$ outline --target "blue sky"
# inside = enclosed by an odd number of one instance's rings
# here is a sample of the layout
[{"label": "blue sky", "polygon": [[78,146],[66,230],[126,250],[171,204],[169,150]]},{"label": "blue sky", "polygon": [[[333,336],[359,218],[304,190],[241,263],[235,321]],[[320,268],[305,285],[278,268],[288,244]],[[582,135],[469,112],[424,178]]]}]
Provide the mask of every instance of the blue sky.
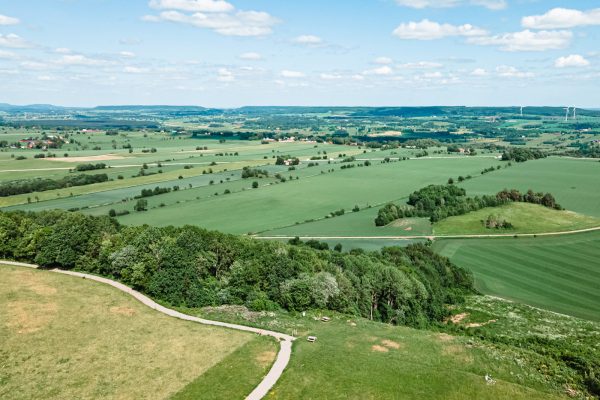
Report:
[{"label": "blue sky", "polygon": [[600,108],[600,1],[573,0],[261,0],[0,0],[0,101],[17,104],[40,103],[80,106],[107,104],[189,104],[217,107],[252,105],[566,105]]}]

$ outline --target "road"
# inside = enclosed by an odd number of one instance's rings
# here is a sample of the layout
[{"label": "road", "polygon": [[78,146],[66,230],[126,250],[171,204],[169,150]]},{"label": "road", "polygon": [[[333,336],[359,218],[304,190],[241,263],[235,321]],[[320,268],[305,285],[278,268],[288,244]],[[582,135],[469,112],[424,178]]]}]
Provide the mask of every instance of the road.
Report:
[{"label": "road", "polygon": [[[268,393],[278,380],[285,369],[291,357],[292,343],[296,338],[290,335],[285,334],[273,331],[218,321],[209,320],[191,316],[165,307],[155,302],[148,297],[121,283],[105,278],[93,275],[71,271],[67,271],[53,268],[52,272],[83,278],[106,284],[114,287],[132,296],[145,305],[159,312],[172,317],[201,324],[221,327],[263,335],[270,336],[278,340],[280,344],[280,348],[275,361],[268,373],[263,379],[246,398],[246,400],[260,400]],[[36,265],[11,261],[0,260],[0,264],[33,268],[39,268]]]},{"label": "road", "polygon": [[302,240],[339,240],[343,239],[348,240],[403,240],[426,239],[432,240],[437,239],[457,239],[480,238],[493,238],[512,237],[516,236],[521,237],[529,237],[552,236],[566,235],[589,232],[600,230],[600,226],[577,230],[551,232],[515,234],[516,233],[504,234],[477,234],[455,235],[430,235],[408,236],[253,236],[254,239],[268,240],[283,239],[293,239],[297,237]]}]

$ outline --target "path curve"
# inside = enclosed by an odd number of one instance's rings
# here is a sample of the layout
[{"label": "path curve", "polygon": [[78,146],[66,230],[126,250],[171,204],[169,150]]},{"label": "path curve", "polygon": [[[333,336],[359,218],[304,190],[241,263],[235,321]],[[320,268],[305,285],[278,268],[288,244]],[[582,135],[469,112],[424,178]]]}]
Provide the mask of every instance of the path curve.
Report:
[{"label": "path curve", "polygon": [[530,233],[490,234],[476,234],[454,235],[430,235],[408,236],[251,236],[255,239],[269,240],[280,239],[293,239],[297,237],[302,240],[315,240],[354,239],[359,240],[363,239],[384,240],[400,240],[423,239],[427,239],[431,240],[438,239],[458,239],[481,238],[485,238],[522,237],[558,236],[597,231],[600,231],[600,226],[577,230],[535,233]]},{"label": "path curve", "polygon": [[[201,324],[221,327],[263,335],[270,336],[278,340],[280,344],[280,349],[276,359],[268,373],[258,385],[246,398],[246,400],[260,400],[266,395],[279,379],[291,358],[292,343],[296,338],[293,336],[273,331],[235,324],[218,321],[209,320],[191,316],[162,306],[143,294],[123,284],[110,279],[88,274],[78,272],[54,269],[50,272],[53,272],[78,277],[95,281],[112,286],[132,296],[145,305],[159,312],[172,317]],[[37,265],[12,261],[0,260],[1,264],[24,267],[38,269]]]}]

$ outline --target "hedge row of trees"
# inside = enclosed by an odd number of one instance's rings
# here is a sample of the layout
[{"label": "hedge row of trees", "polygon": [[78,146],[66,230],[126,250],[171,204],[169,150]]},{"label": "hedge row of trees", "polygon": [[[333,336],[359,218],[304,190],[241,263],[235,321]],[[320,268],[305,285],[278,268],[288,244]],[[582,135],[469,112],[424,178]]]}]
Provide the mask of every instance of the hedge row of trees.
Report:
[{"label": "hedge row of trees", "polygon": [[421,244],[400,248],[387,248],[379,252],[353,251],[349,253],[317,250],[305,245],[296,246],[274,241],[263,241],[208,231],[192,226],[178,227],[122,226],[109,217],[95,217],[55,210],[36,213],[14,212],[0,214],[0,257],[36,263],[49,268],[75,269],[117,279],[159,300],[175,306],[199,307],[226,304],[243,304],[254,310],[270,310],[280,308],[300,311],[313,308],[334,310],[390,323],[418,326],[441,320],[448,314],[445,304],[460,302],[464,294],[472,292],[473,279],[470,273],[454,265],[447,259],[436,254],[427,246]]},{"label": "hedge row of trees", "polygon": [[104,169],[108,166],[104,163],[100,163],[94,164],[88,163],[90,164],[81,164],[76,166],[75,171],[81,172],[86,171],[97,170]]},{"label": "hedge row of trees", "polygon": [[467,197],[465,189],[451,184],[449,185],[430,185],[411,194],[406,205],[397,205],[390,203],[381,208],[375,220],[376,226],[384,226],[400,218],[421,217],[428,217],[432,223],[436,222],[451,216],[461,215],[487,207],[495,207],[512,202],[525,202],[542,205],[549,208],[562,209],[550,193],[535,193],[530,189],[525,195],[514,189],[510,190],[505,189],[495,195],[486,195],[479,197]]},{"label": "hedge row of trees", "polygon": [[5,197],[14,195],[45,191],[57,189],[61,189],[76,186],[80,186],[104,182],[108,181],[109,179],[107,174],[96,174],[94,175],[80,174],[78,175],[68,176],[58,179],[42,178],[22,180],[2,183],[0,185],[0,197]]},{"label": "hedge row of trees", "polygon": [[538,149],[526,148],[519,148],[513,147],[505,150],[502,155],[502,161],[509,161],[524,162],[530,160],[538,159],[547,157],[546,153]]},{"label": "hedge row of trees", "polygon": [[265,178],[269,176],[269,171],[265,170],[256,169],[248,167],[244,167],[242,171],[242,176],[241,174],[242,179],[255,178]]}]

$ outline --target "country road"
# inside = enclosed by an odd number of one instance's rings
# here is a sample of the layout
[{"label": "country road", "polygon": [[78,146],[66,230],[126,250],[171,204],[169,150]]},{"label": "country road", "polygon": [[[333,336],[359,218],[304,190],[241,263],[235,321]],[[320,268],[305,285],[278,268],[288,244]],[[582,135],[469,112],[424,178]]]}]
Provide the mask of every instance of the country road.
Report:
[{"label": "country road", "polygon": [[512,237],[516,236],[521,237],[558,236],[596,231],[600,230],[600,226],[585,229],[566,231],[536,233],[531,233],[489,234],[477,234],[455,235],[430,235],[408,236],[251,236],[255,239],[265,240],[288,239],[293,239],[297,237],[302,240],[334,240],[338,239],[353,240],[402,240],[425,239],[433,240],[436,239],[458,239],[481,238],[495,238]]},{"label": "country road", "polygon": [[[260,400],[266,395],[279,379],[291,358],[292,343],[296,338],[290,335],[285,334],[273,331],[218,321],[209,320],[191,316],[165,307],[155,302],[148,297],[121,283],[105,278],[93,275],[71,271],[54,269],[50,272],[53,272],[83,278],[106,284],[114,287],[132,296],[145,305],[168,316],[202,324],[221,327],[263,335],[270,336],[278,340],[280,344],[280,348],[276,359],[268,373],[263,379],[246,398],[246,400]],[[38,269],[37,265],[11,261],[0,260],[0,264]]]}]

